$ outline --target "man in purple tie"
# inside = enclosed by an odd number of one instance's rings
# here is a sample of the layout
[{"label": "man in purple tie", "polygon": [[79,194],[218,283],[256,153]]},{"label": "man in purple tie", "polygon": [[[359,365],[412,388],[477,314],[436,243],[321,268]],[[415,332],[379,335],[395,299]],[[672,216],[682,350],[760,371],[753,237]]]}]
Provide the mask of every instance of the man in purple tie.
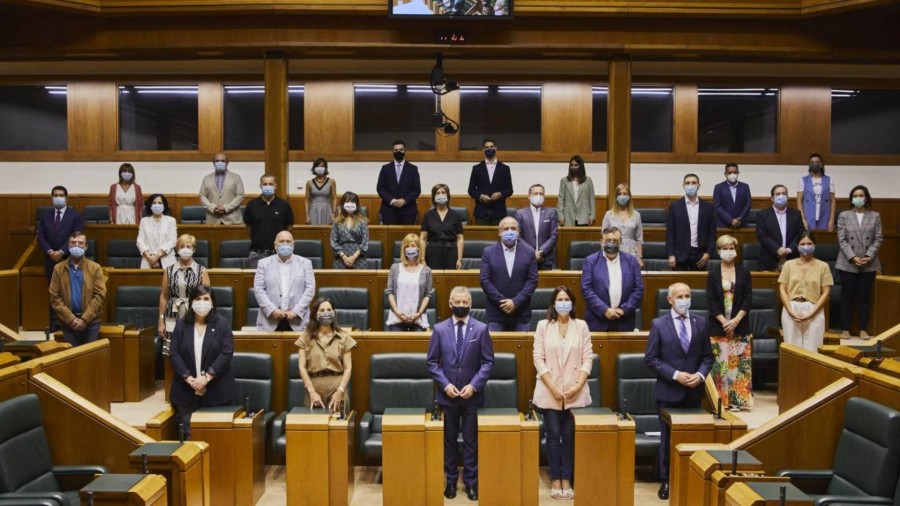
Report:
[{"label": "man in purple tie", "polygon": [[[693,408],[700,407],[704,392],[703,384],[713,362],[713,358],[706,320],[703,316],[690,314],[691,298],[691,288],[683,283],[675,283],[669,286],[667,299],[671,306],[670,312],[653,320],[645,354],[645,363],[657,373],[655,395],[659,411],[665,408]],[[657,496],[662,500],[669,499],[669,429],[660,415],[661,440],[658,458],[661,485]]]},{"label": "man in purple tie", "polygon": [[449,303],[453,316],[435,325],[430,340],[427,355],[427,366],[438,387],[437,402],[442,406],[444,417],[444,469],[446,480],[444,496],[449,499],[455,498],[458,478],[458,436],[461,428],[463,436],[463,478],[468,498],[476,502],[478,497],[477,464],[477,409],[485,403],[484,389],[494,364],[494,351],[489,331],[486,325],[470,317],[471,295],[467,287],[457,286],[450,291]]}]

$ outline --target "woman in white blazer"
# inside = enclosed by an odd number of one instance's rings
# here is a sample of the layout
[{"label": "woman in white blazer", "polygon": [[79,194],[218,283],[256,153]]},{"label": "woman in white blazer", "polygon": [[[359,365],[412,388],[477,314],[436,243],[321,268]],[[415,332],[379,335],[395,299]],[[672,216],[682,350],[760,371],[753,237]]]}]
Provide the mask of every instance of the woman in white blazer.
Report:
[{"label": "woman in white blazer", "polygon": [[145,217],[141,219],[136,244],[142,256],[140,269],[159,268],[166,268],[176,262],[174,249],[177,241],[177,231],[176,220],[170,215],[170,210],[166,197],[161,194],[152,194],[145,203]]},{"label": "woman in white blazer", "polygon": [[560,179],[560,186],[558,192],[558,202],[557,206],[559,226],[591,226],[595,220],[595,196],[593,184],[591,178],[586,176],[585,163],[581,156],[575,155],[570,159],[568,175]]},{"label": "woman in white blazer", "polygon": [[590,390],[584,386],[591,372],[593,354],[589,329],[585,321],[574,317],[575,295],[568,286],[558,286],[553,293],[546,319],[539,322],[534,339],[533,357],[538,379],[533,397],[533,404],[543,412],[551,484],[551,496],[555,499],[573,499],[575,494],[571,484],[574,474],[574,420],[569,409],[589,406],[591,402]]}]

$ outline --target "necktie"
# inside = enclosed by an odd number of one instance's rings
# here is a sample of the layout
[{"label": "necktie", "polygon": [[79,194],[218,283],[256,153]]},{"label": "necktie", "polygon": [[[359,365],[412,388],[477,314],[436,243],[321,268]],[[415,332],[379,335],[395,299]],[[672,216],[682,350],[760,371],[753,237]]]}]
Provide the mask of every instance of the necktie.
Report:
[{"label": "necktie", "polygon": [[687,333],[684,316],[679,316],[678,319],[679,324],[678,329],[678,337],[683,349],[685,353],[687,353],[690,345],[690,340]]},{"label": "necktie", "polygon": [[399,165],[396,165],[396,171],[397,181],[399,185],[400,181],[402,169],[403,166],[401,164],[397,164]]},{"label": "necktie", "polygon": [[464,322],[458,320],[457,324],[456,341],[456,351],[458,356],[461,356],[463,345],[464,340],[463,339],[463,328]]},{"label": "necktie", "polygon": [[55,226],[57,226],[58,227],[61,221],[61,210],[57,210],[56,212],[55,221]]}]

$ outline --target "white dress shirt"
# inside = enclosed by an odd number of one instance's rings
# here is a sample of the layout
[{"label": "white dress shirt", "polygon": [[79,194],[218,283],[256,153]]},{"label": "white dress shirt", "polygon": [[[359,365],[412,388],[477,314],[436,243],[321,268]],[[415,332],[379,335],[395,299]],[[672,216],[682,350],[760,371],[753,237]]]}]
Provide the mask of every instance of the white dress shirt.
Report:
[{"label": "white dress shirt", "polygon": [[486,160],[485,161],[486,167],[489,179],[489,183],[490,181],[492,183],[496,167],[496,161],[492,163]]},{"label": "white dress shirt", "polygon": [[202,355],[202,350],[204,338],[204,333],[198,332],[195,327],[194,342],[195,366],[196,377],[199,377],[202,373],[201,367]]},{"label": "white dress shirt", "polygon": [[781,247],[787,247],[786,240],[786,225],[787,227],[786,221],[787,207],[783,210],[779,210],[777,207],[773,206],[775,213],[776,218],[780,229],[782,240]]},{"label": "white dress shirt", "polygon": [[541,207],[534,207],[532,204],[531,209],[532,215],[535,232],[535,249],[539,249],[540,245],[539,238],[539,231],[541,219]]},{"label": "white dress shirt", "polygon": [[508,274],[511,279],[512,275],[516,250],[516,244],[511,248],[509,248],[504,245],[502,245]]},{"label": "white dress shirt", "polygon": [[728,183],[728,186],[732,197],[732,201],[736,204],[736,197],[738,185],[737,183],[734,184]]},{"label": "white dress shirt", "polygon": [[622,272],[621,268],[620,255],[617,254],[614,260],[610,260],[607,256],[606,258],[609,280],[609,290],[610,308],[617,308],[620,306],[622,294]]},{"label": "white dress shirt", "polygon": [[699,205],[700,200],[699,197],[693,202],[687,197],[685,197],[685,201],[689,220],[690,230],[690,246],[696,249],[699,245],[698,240]]},{"label": "white dress shirt", "polygon": [[293,257],[290,257],[285,261],[278,257],[279,262],[278,262],[280,278],[281,299],[280,306],[281,311],[289,309],[288,307],[291,283],[291,270]]}]

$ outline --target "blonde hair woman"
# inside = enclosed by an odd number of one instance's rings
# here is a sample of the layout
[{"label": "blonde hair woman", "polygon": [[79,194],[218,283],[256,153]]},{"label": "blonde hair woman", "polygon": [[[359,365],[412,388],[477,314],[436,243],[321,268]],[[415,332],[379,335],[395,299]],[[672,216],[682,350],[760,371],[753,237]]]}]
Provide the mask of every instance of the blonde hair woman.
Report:
[{"label": "blonde hair woman", "polygon": [[386,329],[390,331],[423,331],[429,329],[429,324],[426,313],[427,307],[433,295],[432,282],[432,270],[421,260],[422,248],[422,241],[416,234],[410,233],[403,238],[401,245],[401,262],[392,265],[389,273],[386,292],[391,310],[385,323]]},{"label": "blonde hair woman", "polygon": [[602,223],[602,229],[612,226],[617,228],[621,231],[622,239],[620,250],[637,257],[640,266],[643,270],[644,265],[642,254],[643,234],[641,216],[639,212],[634,209],[629,184],[621,183],[616,188],[616,206],[605,213]]},{"label": "blonde hair woman", "polygon": [[164,337],[164,354],[168,354],[168,333],[173,331],[177,320],[184,317],[188,309],[188,298],[193,289],[200,285],[210,286],[210,279],[207,270],[193,259],[198,244],[194,236],[184,233],[176,240],[175,251],[178,258],[177,262],[167,267],[163,272],[159,305],[160,316],[158,326],[159,335]]}]

